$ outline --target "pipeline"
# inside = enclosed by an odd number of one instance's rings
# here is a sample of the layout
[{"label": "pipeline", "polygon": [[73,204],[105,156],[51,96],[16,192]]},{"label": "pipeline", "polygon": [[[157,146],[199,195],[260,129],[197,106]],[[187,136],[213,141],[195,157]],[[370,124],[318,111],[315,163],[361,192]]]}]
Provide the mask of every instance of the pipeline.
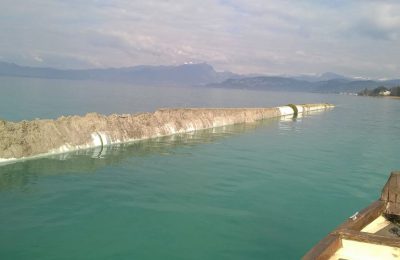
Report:
[{"label": "pipeline", "polygon": [[97,135],[99,139],[101,144],[99,153],[97,154],[97,158],[101,158],[102,152],[103,152],[104,144],[103,140],[101,136],[98,132],[95,132]]},{"label": "pipeline", "polygon": [[293,109],[294,113],[293,111],[293,118],[297,118],[298,114],[298,109],[296,105],[292,104],[290,104],[286,105]]},{"label": "pipeline", "polygon": [[[247,123],[269,118],[284,116],[294,116],[312,111],[323,110],[334,107],[332,104],[311,104],[291,105],[269,108],[192,108],[160,109],[152,113],[113,115],[106,116],[95,113],[90,113],[84,116],[63,116],[55,120],[39,120],[15,122],[0,121],[0,162],[8,162],[21,159],[31,158],[97,147],[171,135],[181,133],[241,123]],[[101,156],[102,148],[99,155]]]}]

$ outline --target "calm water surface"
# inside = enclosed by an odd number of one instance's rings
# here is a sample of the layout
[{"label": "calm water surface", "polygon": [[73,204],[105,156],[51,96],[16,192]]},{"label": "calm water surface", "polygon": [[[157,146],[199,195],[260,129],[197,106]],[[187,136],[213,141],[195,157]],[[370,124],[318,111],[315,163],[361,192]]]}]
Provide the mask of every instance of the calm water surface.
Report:
[{"label": "calm water surface", "polygon": [[273,93],[258,91],[184,88],[152,88],[91,82],[27,79],[0,78],[0,117],[9,120],[40,118],[54,118],[64,114],[82,114],[93,111],[109,114],[154,110],[158,107],[177,106],[181,107],[200,106],[214,107],[271,106],[291,103],[330,102],[338,106],[333,110],[296,119],[273,119],[253,124],[239,125],[110,147],[97,159],[98,151],[92,150],[0,166],[0,259],[298,259],[315,243],[346,218],[376,199],[391,170],[400,169],[398,156],[400,149],[400,100],[300,93]]}]

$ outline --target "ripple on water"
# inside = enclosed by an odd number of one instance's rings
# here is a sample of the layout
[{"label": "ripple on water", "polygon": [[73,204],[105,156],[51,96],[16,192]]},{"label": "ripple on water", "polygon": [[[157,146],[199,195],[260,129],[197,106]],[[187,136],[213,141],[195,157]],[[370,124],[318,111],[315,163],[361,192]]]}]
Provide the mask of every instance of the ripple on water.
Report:
[{"label": "ripple on water", "polygon": [[400,167],[396,155],[400,146],[398,135],[400,103],[343,96],[311,96],[316,99],[329,97],[329,101],[339,105],[334,110],[297,119],[269,120],[256,124],[240,125],[110,147],[106,148],[102,158],[93,158],[93,151],[72,153],[61,158],[44,158],[0,167],[0,259],[107,259],[114,258],[161,259],[297,259],[318,240],[346,218],[376,198],[390,171]]}]

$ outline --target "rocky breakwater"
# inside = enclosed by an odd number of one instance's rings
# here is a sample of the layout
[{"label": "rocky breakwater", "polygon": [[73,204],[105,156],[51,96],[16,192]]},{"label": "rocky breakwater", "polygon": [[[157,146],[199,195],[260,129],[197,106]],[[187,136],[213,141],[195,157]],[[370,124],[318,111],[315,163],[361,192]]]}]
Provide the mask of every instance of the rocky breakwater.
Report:
[{"label": "rocky breakwater", "polygon": [[274,117],[295,115],[309,111],[324,110],[334,106],[329,104],[305,104],[301,105],[292,105],[270,108],[202,108],[160,109],[153,113],[128,114],[118,115],[114,114],[107,116],[94,113],[90,113],[84,116],[63,116],[55,120],[39,120],[15,122],[11,122],[0,120],[0,162],[9,162],[15,160],[84,149],[157,137],[234,124],[250,122]]}]

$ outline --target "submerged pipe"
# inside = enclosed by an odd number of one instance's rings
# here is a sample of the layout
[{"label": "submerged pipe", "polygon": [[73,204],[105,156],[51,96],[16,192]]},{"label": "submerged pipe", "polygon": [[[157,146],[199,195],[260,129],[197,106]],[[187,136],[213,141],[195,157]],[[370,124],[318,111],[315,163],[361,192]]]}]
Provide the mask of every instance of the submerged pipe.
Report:
[{"label": "submerged pipe", "polygon": [[55,120],[39,120],[15,122],[0,121],[0,163],[16,160],[66,152],[114,144],[123,143],[169,135],[241,123],[253,122],[259,120],[283,116],[287,116],[325,109],[334,107],[332,104],[312,104],[292,105],[269,108],[194,108],[160,109],[153,113],[147,113],[104,116],[96,113],[90,113],[84,116],[63,116]]}]

